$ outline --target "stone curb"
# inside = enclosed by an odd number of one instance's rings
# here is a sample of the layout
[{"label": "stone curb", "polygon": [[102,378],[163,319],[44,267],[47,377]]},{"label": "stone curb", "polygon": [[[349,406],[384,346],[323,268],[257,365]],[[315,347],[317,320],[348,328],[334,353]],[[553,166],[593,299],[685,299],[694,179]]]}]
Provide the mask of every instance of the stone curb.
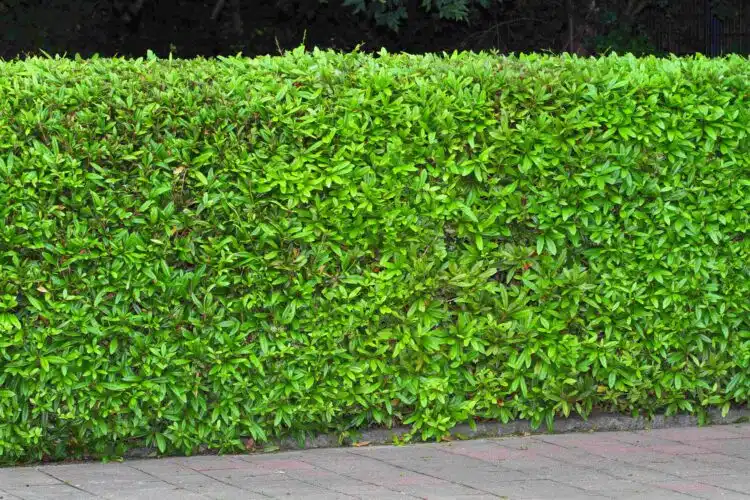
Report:
[{"label": "stone curb", "polygon": [[[500,422],[486,422],[476,423],[474,430],[467,424],[459,424],[449,431],[451,436],[463,439],[491,438],[533,434],[555,434],[579,432],[635,431],[668,428],[695,427],[699,425],[697,416],[689,415],[678,415],[670,416],[658,415],[650,420],[644,417],[631,417],[623,415],[601,413],[591,415],[585,420],[579,417],[556,419],[551,432],[544,424],[535,431],[528,420],[518,420],[504,424]],[[281,450],[292,450],[341,447],[351,443],[351,439],[342,442],[337,434],[324,434],[307,439],[303,447],[296,440],[289,438],[273,443]],[[393,444],[395,439],[408,434],[409,427],[398,427],[391,429],[372,429],[359,432],[356,436],[358,442],[366,442],[372,445]],[[711,425],[724,425],[743,422],[750,420],[750,408],[736,408],[731,410],[723,417],[720,409],[710,409],[707,423]]]},{"label": "stone curb", "polygon": [[[518,420],[505,424],[498,422],[486,422],[476,423],[474,430],[467,424],[456,425],[450,432],[451,436],[462,439],[469,439],[503,437],[520,435],[582,432],[633,431],[668,428],[694,427],[698,425],[698,417],[691,415],[678,415],[670,416],[658,415],[651,419],[614,414],[600,413],[591,415],[585,420],[579,417],[556,419],[551,432],[544,424],[535,431],[527,420]],[[361,431],[346,439],[342,439],[339,434],[324,434],[307,438],[303,445],[293,438],[288,438],[268,443],[274,451],[283,451],[326,448],[333,448],[351,445],[353,441],[375,445],[393,444],[395,439],[407,435],[410,429],[406,427],[398,427],[390,429],[372,429]],[[708,409],[708,425],[725,425],[750,421],[750,407],[730,409],[726,416],[722,416],[719,409]],[[155,449],[140,448],[131,450],[125,455],[125,459],[153,457],[157,455]]]}]

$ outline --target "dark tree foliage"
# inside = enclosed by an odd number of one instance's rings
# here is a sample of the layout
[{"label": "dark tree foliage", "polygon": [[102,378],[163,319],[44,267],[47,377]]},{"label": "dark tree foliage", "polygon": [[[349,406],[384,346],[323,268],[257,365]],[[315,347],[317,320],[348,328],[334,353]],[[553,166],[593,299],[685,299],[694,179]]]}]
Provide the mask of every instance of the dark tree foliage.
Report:
[{"label": "dark tree foliage", "polygon": [[[241,0],[55,0],[0,0],[0,57],[9,58],[28,53],[60,53],[88,55],[144,55],[149,48],[161,56],[171,53],[179,57],[207,56],[242,53],[248,55],[275,53],[301,45],[350,50],[358,46],[367,51],[385,47],[391,51],[427,52],[460,50],[539,51],[566,51],[587,54],[609,51],[642,53],[747,52],[750,48],[750,38],[740,30],[721,30],[721,20],[732,20],[740,28],[750,14],[741,0],[328,0],[277,0],[270,2]],[[720,47],[712,50],[711,43]]]}]

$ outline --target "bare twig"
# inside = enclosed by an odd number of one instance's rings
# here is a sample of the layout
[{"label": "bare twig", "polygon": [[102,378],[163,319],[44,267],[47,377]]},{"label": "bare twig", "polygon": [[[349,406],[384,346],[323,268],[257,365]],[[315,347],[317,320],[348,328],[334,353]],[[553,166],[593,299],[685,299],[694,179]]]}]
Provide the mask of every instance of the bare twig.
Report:
[{"label": "bare twig", "polygon": [[626,18],[630,22],[634,22],[636,17],[646,8],[650,5],[651,1],[649,0],[628,0],[628,2],[624,14]]},{"label": "bare twig", "polygon": [[568,44],[570,52],[574,52],[574,19],[573,4],[573,0],[567,0],[566,7],[567,5],[568,25]]},{"label": "bare twig", "polygon": [[496,29],[498,27],[511,24],[515,24],[515,23],[527,21],[541,22],[544,21],[538,18],[526,17],[522,17],[516,18],[510,20],[499,22],[489,29],[490,30]]},{"label": "bare twig", "polygon": [[225,0],[217,0],[217,2],[215,5],[211,15],[211,20],[216,20],[221,12],[225,4]]},{"label": "bare twig", "polygon": [[135,0],[133,3],[126,11],[122,16],[123,21],[127,23],[131,22],[135,16],[137,16],[145,4],[145,0]]},{"label": "bare twig", "polygon": [[464,47],[468,41],[474,39],[483,39],[485,36],[495,34],[499,39],[499,28],[505,26],[527,21],[540,22],[544,22],[542,19],[530,17],[521,17],[495,23],[486,30],[474,33],[468,36],[464,42]]},{"label": "bare twig", "polygon": [[642,0],[638,5],[637,3],[632,13],[633,17],[637,16],[638,15],[651,3],[650,0]]},{"label": "bare twig", "polygon": [[233,23],[236,36],[242,36],[244,33],[243,23],[241,15],[241,8],[239,0],[230,0],[233,8]]}]

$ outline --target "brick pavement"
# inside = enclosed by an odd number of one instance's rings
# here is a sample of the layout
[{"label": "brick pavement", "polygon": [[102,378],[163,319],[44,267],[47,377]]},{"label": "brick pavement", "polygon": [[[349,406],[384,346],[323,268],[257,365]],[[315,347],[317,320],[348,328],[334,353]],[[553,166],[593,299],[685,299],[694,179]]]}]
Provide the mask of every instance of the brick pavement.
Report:
[{"label": "brick pavement", "polygon": [[547,435],[428,444],[311,450],[257,455],[130,460],[120,463],[69,464],[0,469],[0,500],[12,500],[109,498],[114,499],[228,499],[298,498],[303,499],[469,499],[500,498],[523,499],[587,499],[591,498],[642,499],[718,498],[750,500],[750,424],[695,428],[678,428],[649,431]]}]

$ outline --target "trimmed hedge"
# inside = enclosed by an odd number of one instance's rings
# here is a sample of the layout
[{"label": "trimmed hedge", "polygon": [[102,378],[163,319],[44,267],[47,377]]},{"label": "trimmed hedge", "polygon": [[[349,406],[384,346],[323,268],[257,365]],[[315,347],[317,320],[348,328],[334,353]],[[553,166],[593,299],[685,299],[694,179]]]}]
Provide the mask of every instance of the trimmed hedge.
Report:
[{"label": "trimmed hedge", "polygon": [[0,64],[0,460],[7,462],[61,457],[115,455],[146,444],[167,453],[193,453],[202,446],[229,452],[286,435],[409,424],[420,439],[440,438],[456,421],[528,418],[537,426],[557,416],[601,410],[650,415],[658,411],[704,413],[707,407],[747,403],[750,389],[750,62],[744,58],[702,59],[608,58],[367,55],[296,51],[283,57],[184,61],[35,59]]}]

